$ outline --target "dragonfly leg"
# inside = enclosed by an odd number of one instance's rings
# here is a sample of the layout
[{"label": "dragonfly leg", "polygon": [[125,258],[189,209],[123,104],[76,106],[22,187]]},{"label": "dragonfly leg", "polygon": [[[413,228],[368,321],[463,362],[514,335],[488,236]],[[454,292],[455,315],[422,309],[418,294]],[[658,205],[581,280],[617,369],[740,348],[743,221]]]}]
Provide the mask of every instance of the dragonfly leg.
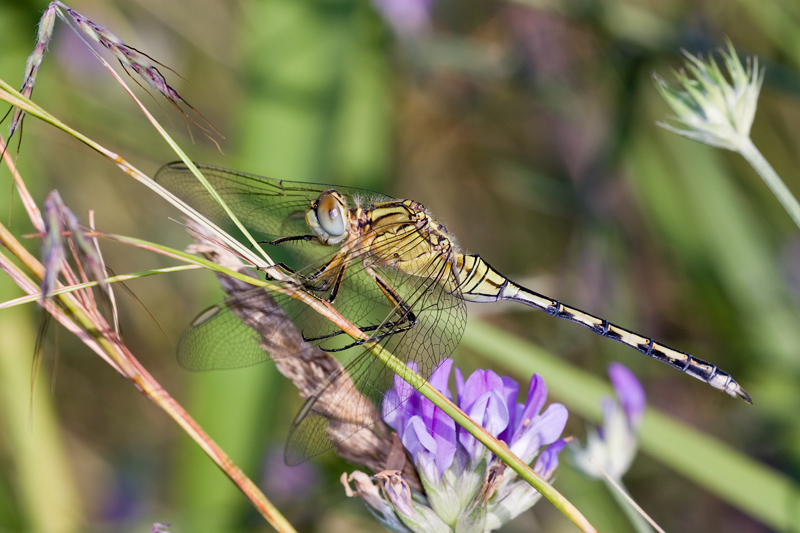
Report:
[{"label": "dragonfly leg", "polygon": [[[363,332],[370,332],[382,330],[388,330],[386,333],[375,336],[371,336],[369,340],[374,341],[379,340],[396,333],[408,330],[416,325],[416,319],[412,322],[408,322],[404,324],[400,322],[386,322],[378,325],[364,326],[358,326],[358,329]],[[325,340],[344,334],[343,330],[318,337],[308,338],[303,336],[304,341],[311,342]],[[329,349],[321,348],[325,351],[331,352],[342,351],[361,344],[367,341],[363,341],[356,341],[342,348]]]},{"label": "dragonfly leg", "polygon": [[275,281],[281,281],[280,278],[273,275],[269,271],[274,269],[282,273],[280,275],[289,276],[295,276],[296,272],[287,265],[281,262],[267,267],[264,267],[263,270],[267,276],[271,279]]},{"label": "dragonfly leg", "polygon": [[284,237],[271,241],[259,241],[259,244],[264,244],[275,245],[282,244],[288,242],[301,240],[306,241],[310,241],[317,240],[316,236],[312,235],[303,235],[297,236]]},{"label": "dragonfly leg", "polygon": [[[347,268],[347,263],[343,261],[340,253],[333,257],[333,258],[311,275],[303,275],[283,263],[279,263],[264,270],[266,274],[277,281],[285,281],[269,274],[269,269],[278,269],[281,273],[283,277],[293,277],[297,279],[297,284],[307,291],[316,292],[328,292],[324,299],[330,303],[333,303],[341,287]],[[314,284],[319,278],[324,278],[321,284]],[[335,276],[332,282],[329,278]]]},{"label": "dragonfly leg", "polygon": [[[365,265],[365,270],[375,282],[389,302],[398,319],[388,320],[378,325],[362,326],[357,325],[362,332],[384,332],[377,335],[370,335],[370,341],[377,341],[397,333],[411,329],[417,324],[417,318],[408,304],[402,298],[377,272]],[[303,338],[308,342],[323,341],[344,334],[343,330],[315,338]],[[321,348],[325,351],[330,352],[342,351],[363,344],[364,340],[357,340],[343,347],[329,349]]]},{"label": "dragonfly leg", "polygon": [[[333,353],[343,351],[358,346],[360,346],[367,342],[378,342],[383,339],[404,331],[408,331],[414,327],[417,323],[408,323],[404,325],[396,327],[390,327],[391,322],[378,326],[371,326],[372,330],[385,329],[389,329],[386,333],[375,335],[371,335],[369,339],[359,340],[353,342],[343,347],[337,348],[326,348],[318,347],[322,350],[329,353]],[[368,331],[369,328],[358,328],[363,332]],[[340,332],[329,336],[335,336],[344,332]]]}]

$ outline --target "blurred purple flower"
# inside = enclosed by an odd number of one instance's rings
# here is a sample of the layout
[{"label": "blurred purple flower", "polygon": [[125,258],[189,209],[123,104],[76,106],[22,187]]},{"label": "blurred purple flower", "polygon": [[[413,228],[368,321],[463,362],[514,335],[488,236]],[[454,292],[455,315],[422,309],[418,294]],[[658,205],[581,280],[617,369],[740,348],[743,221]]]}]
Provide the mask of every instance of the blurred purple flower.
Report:
[{"label": "blurred purple flower", "polygon": [[[383,485],[383,492],[407,530],[426,531],[438,520],[452,528],[459,523],[459,531],[483,531],[495,529],[534,504],[541,495],[513,472],[504,472],[504,465],[470,434],[399,377],[395,377],[395,387],[387,392],[383,406],[385,422],[396,431],[404,446],[413,458],[426,492],[426,497],[399,499]],[[457,405],[490,433],[507,444],[509,449],[529,465],[536,458],[535,471],[546,479],[550,478],[558,464],[558,455],[566,443],[560,436],[566,424],[567,411],[564,405],[553,403],[542,412],[548,390],[538,374],[531,378],[526,403],[517,403],[519,386],[512,378],[502,377],[489,370],[477,370],[465,380],[456,368]],[[453,362],[447,358],[430,376],[429,382],[451,400],[448,384]]]},{"label": "blurred purple flower", "polygon": [[570,454],[576,469],[588,476],[598,478],[604,477],[598,466],[614,480],[620,480],[630,467],[635,457],[638,445],[638,432],[646,406],[645,393],[640,383],[633,373],[622,364],[612,363],[609,367],[608,371],[617,399],[606,398],[602,399],[603,421],[602,427],[590,429],[587,433],[586,443],[583,447],[577,442],[570,445]]},{"label": "blurred purple flower", "polygon": [[277,503],[283,503],[291,501],[301,501],[309,498],[317,485],[318,477],[317,471],[314,466],[308,463],[292,467],[285,465],[283,447],[276,447],[267,452],[264,466],[262,470],[262,485],[266,494]]},{"label": "blurred purple flower", "polygon": [[633,373],[626,367],[619,363],[612,363],[608,369],[609,378],[614,388],[617,397],[626,415],[629,424],[634,428],[638,428],[641,422],[646,406],[646,399],[644,390],[641,384]]},{"label": "blurred purple flower", "polygon": [[412,37],[425,32],[430,28],[432,6],[433,0],[373,0],[373,4],[380,15],[393,29],[400,37]]}]

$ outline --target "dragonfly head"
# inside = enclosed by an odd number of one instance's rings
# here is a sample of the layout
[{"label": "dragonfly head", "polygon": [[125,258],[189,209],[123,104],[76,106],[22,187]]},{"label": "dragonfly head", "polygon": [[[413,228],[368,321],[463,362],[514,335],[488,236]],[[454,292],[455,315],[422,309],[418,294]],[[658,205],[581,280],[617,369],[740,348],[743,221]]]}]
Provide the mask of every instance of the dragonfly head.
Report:
[{"label": "dragonfly head", "polygon": [[331,189],[321,194],[306,213],[306,222],[323,244],[333,245],[338,244],[346,239],[350,230],[350,222],[344,197],[335,190]]}]

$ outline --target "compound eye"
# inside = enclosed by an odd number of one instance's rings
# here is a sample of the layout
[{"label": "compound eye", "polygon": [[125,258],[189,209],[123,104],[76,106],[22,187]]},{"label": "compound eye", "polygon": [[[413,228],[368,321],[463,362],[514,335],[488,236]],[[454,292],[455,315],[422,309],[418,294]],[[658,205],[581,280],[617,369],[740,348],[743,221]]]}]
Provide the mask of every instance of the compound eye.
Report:
[{"label": "compound eye", "polygon": [[322,229],[332,237],[337,237],[342,235],[346,232],[345,223],[345,216],[344,207],[341,202],[333,192],[327,192],[322,194],[319,198],[316,212],[318,221]]}]

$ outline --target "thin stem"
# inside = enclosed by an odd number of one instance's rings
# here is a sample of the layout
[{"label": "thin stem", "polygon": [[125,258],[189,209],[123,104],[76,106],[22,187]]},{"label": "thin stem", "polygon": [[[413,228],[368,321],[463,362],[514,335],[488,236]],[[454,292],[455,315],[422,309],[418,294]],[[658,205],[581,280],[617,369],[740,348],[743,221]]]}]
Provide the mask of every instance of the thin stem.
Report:
[{"label": "thin stem", "polygon": [[603,479],[609,491],[630,522],[634,529],[639,533],[653,533],[654,527],[660,533],[665,531],[649,518],[630,496],[622,481],[613,479],[604,472],[604,478]]},{"label": "thin stem", "polygon": [[798,227],[800,227],[800,204],[773,168],[754,144],[748,136],[740,144],[739,152],[758,173],[775,195]]},{"label": "thin stem", "polygon": [[[102,281],[105,283],[114,283],[128,281],[159,274],[184,271],[189,270],[195,270],[202,267],[199,265],[193,265],[182,265],[118,275],[106,278]],[[97,281],[90,281],[82,283],[66,286],[48,292],[50,297],[68,292],[72,292],[97,286],[101,283]],[[41,298],[41,294],[34,294],[0,302],[0,309],[8,308],[23,304],[34,303]]]},{"label": "thin stem", "polygon": [[[214,229],[216,233],[226,240],[226,245],[237,251],[241,255],[255,264],[261,260],[246,246],[231,237],[202,215],[155,182],[120,156],[65,124],[32,101],[22,95],[6,82],[0,78],[0,99],[24,111],[28,114],[46,122],[74,137],[99,153],[117,165],[121,170],[159,195],[174,205],[188,217]],[[188,165],[192,162],[181,151],[179,155],[187,158],[183,161]],[[170,138],[168,142],[175,143]],[[263,251],[260,246],[256,249]]]},{"label": "thin stem", "polygon": [[138,375],[131,380],[151,399],[172,417],[201,447],[204,451],[217,465],[242,491],[266,520],[279,532],[294,533],[296,531],[271,502],[264,495],[261,491],[209,436],[166,390],[161,387],[158,383],[134,357],[132,361]]}]

